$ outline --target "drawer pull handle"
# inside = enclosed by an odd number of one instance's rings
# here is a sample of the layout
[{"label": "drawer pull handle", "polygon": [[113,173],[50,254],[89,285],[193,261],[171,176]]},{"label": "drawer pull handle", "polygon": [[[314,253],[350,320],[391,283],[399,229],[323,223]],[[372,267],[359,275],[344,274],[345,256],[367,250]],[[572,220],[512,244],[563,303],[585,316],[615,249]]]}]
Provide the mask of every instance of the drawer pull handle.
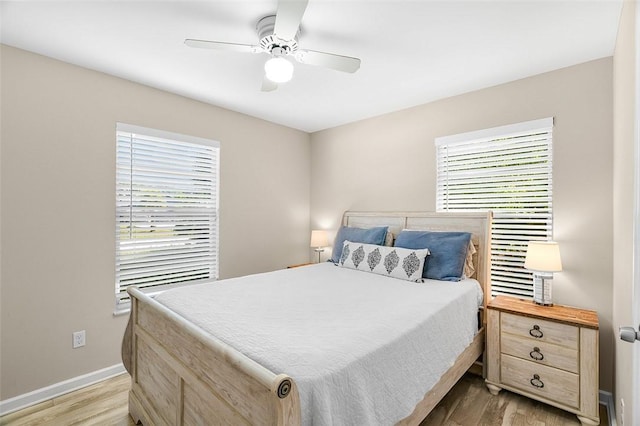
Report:
[{"label": "drawer pull handle", "polygon": [[535,360],[540,361],[544,359],[544,355],[540,352],[540,348],[534,346],[533,351],[530,352],[530,357]]},{"label": "drawer pull handle", "polygon": [[543,337],[543,333],[538,325],[534,325],[532,329],[529,330],[529,333],[532,337],[537,338],[541,338]]},{"label": "drawer pull handle", "polygon": [[531,385],[537,388],[543,388],[544,386],[544,384],[540,379],[539,375],[535,374],[534,374],[533,378],[530,381]]}]

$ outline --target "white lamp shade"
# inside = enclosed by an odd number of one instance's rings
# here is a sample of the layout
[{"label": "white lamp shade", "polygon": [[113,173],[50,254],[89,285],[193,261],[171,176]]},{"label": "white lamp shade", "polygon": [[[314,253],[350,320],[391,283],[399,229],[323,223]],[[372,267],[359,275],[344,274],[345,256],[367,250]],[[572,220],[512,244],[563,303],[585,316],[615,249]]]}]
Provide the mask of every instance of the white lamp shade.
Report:
[{"label": "white lamp shade", "polygon": [[323,230],[312,230],[311,237],[310,247],[326,247],[329,245],[327,232]]},{"label": "white lamp shade", "polygon": [[282,83],[290,81],[292,77],[293,73],[294,67],[292,63],[286,59],[282,57],[276,57],[268,60],[265,64],[265,72],[267,79],[268,79],[276,83]]},{"label": "white lamp shade", "polygon": [[558,243],[551,241],[530,241],[528,244],[524,267],[527,269],[538,272],[558,272],[562,271],[562,266]]}]

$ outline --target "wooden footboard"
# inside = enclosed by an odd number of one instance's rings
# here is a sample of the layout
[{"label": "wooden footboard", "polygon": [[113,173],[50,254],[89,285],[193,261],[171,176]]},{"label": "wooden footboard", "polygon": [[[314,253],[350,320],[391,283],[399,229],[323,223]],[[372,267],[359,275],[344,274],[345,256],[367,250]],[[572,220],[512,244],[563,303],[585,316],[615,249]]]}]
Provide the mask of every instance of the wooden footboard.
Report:
[{"label": "wooden footboard", "polygon": [[300,425],[300,403],[297,389],[293,379],[283,374],[277,375],[220,341],[205,333],[201,329],[134,288],[129,288],[132,302],[129,339],[124,345],[129,345],[130,360],[125,360],[132,378],[132,387],[129,398],[129,411],[134,420],[145,425],[222,424],[245,425]]}]

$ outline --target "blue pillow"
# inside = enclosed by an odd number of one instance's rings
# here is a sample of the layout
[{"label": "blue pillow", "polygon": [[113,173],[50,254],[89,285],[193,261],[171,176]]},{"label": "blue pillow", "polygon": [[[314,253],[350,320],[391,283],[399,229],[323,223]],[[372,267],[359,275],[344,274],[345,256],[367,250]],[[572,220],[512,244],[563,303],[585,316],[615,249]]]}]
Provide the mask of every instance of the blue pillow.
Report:
[{"label": "blue pillow", "polygon": [[423,275],[424,278],[447,281],[459,281],[463,275],[465,262],[469,245],[471,234],[466,232],[442,232],[420,231],[401,231],[397,237],[395,242],[395,246],[404,248],[415,249],[429,249],[430,255],[426,257]]},{"label": "blue pillow", "polygon": [[383,245],[386,237],[388,227],[363,228],[347,227],[343,226],[339,230],[336,236],[334,243],[331,261],[334,263],[338,263],[341,257],[344,241],[347,240],[353,242],[379,245]]}]

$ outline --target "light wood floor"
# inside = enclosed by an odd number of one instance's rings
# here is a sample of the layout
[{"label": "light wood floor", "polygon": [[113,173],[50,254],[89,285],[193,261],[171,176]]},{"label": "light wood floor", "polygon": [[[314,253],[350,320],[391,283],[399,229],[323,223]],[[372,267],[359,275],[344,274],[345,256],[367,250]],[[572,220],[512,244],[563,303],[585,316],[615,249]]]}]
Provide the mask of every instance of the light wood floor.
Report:
[{"label": "light wood floor", "polygon": [[130,387],[130,378],[128,374],[118,376],[76,391],[10,414],[0,418],[0,425],[44,425],[59,426],[82,425],[115,425],[122,426],[135,425],[128,414],[128,391]]},{"label": "light wood floor", "polygon": [[[536,402],[504,390],[497,396],[492,396],[487,390],[481,377],[468,374],[462,378],[423,422],[420,426],[485,426],[500,425],[557,426],[580,425],[575,416],[550,406]],[[127,394],[130,384],[129,376],[125,374],[0,418],[0,425],[49,425],[56,426],[79,425],[103,425],[126,426],[133,425],[127,409]],[[601,410],[602,425],[606,425],[606,411]]]},{"label": "light wood floor", "polygon": [[[581,425],[575,415],[556,408],[504,390],[496,396],[490,394],[484,384],[484,380],[480,376],[467,374],[460,380],[433,410],[420,426],[488,426],[492,425],[511,426],[558,426]],[[608,420],[606,408],[600,404],[600,411],[601,425],[608,425]]]}]

